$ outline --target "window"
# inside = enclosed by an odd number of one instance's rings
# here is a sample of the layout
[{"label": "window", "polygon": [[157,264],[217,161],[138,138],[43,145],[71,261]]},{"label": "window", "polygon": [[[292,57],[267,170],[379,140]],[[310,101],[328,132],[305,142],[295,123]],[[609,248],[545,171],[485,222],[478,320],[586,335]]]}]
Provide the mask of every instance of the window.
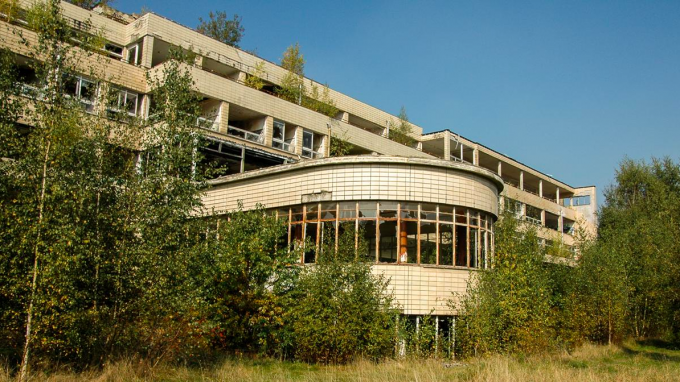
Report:
[{"label": "window", "polygon": [[308,131],[303,131],[303,145],[302,156],[308,158],[313,158],[315,157],[315,153],[313,149],[314,147],[314,135],[312,132]]},{"label": "window", "polygon": [[134,117],[138,115],[140,103],[138,94],[125,89],[110,88],[107,111],[112,114],[121,114],[125,113],[130,116]]},{"label": "window", "polygon": [[141,51],[140,46],[139,44],[135,44],[127,48],[128,49],[127,62],[134,65],[140,65],[141,61]]},{"label": "window", "polygon": [[117,45],[112,43],[106,43],[104,46],[104,50],[107,54],[108,56],[113,58],[122,59],[123,57],[123,47]]},{"label": "window", "polygon": [[284,122],[276,120],[274,120],[273,127],[273,136],[272,147],[283,150],[287,151],[291,151],[291,145],[285,141],[286,133],[286,126]]},{"label": "window", "polygon": [[65,81],[64,86],[66,96],[71,96],[79,100],[86,112],[91,113],[95,112],[95,104],[97,93],[97,87],[96,83],[92,81],[79,76],[68,76]]},{"label": "window", "polygon": [[584,195],[582,196],[574,196],[572,199],[572,206],[579,206],[590,205],[590,195]]}]

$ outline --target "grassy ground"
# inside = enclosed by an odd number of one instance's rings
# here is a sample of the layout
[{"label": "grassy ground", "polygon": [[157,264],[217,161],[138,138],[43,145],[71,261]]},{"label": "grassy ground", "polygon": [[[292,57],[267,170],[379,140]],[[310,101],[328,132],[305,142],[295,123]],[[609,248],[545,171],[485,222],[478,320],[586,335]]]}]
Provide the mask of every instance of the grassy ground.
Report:
[{"label": "grassy ground", "polygon": [[[264,360],[227,361],[220,365],[207,368],[191,368],[160,366],[151,368],[125,362],[108,366],[101,370],[78,374],[60,373],[33,375],[32,381],[233,381],[479,381],[680,381],[680,350],[671,350],[657,343],[628,343],[622,347],[614,347],[587,345],[570,354],[530,357],[520,359],[504,356],[481,358],[464,362],[429,360],[392,360],[378,364],[359,362],[345,366],[320,366]],[[0,373],[0,382],[13,380],[6,372]]]}]

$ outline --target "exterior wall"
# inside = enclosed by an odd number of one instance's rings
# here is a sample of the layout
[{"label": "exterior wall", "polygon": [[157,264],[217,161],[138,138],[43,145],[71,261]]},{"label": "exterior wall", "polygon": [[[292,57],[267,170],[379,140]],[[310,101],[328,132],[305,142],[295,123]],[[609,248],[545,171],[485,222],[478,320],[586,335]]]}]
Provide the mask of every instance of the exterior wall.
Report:
[{"label": "exterior wall", "polygon": [[229,211],[235,209],[239,200],[243,202],[244,209],[253,209],[258,202],[272,208],[303,203],[303,195],[318,195],[328,201],[361,200],[390,200],[441,203],[473,208],[498,215],[498,189],[503,187],[497,176],[485,170],[472,166],[436,160],[425,160],[389,157],[362,156],[333,158],[302,162],[298,164],[278,166],[220,178],[212,182],[213,187],[207,191],[204,200],[205,208],[221,211]]},{"label": "exterior wall", "polygon": [[447,315],[456,314],[447,305],[448,300],[454,298],[453,293],[466,293],[469,277],[477,272],[468,270],[441,268],[430,266],[400,265],[373,265],[372,272],[376,275],[382,275],[390,281],[389,287],[406,315],[424,315],[432,313],[434,315]]}]

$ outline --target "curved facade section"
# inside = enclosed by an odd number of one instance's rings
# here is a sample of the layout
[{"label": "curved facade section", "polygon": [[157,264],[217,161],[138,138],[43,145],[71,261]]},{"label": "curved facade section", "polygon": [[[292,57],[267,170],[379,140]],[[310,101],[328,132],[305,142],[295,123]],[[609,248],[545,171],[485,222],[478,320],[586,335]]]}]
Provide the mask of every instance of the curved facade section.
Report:
[{"label": "curved facade section", "polygon": [[269,208],[288,206],[315,201],[339,201],[384,200],[438,203],[466,207],[498,215],[498,196],[504,187],[501,179],[492,172],[472,165],[442,160],[376,156],[358,156],[352,157],[328,158],[272,167],[219,178],[210,182],[212,186],[204,198],[204,206],[217,211],[229,211],[237,208],[238,201],[242,202],[245,209],[253,209],[259,202]]},{"label": "curved facade section", "polygon": [[240,200],[246,210],[261,204],[288,223],[287,237],[281,239],[291,245],[306,243],[300,263],[315,263],[318,253],[331,250],[340,243],[354,243],[359,259],[375,264],[372,272],[388,277],[395,296],[407,315],[437,314],[446,315],[453,313],[446,304],[453,292],[464,292],[471,271],[487,267],[493,248],[493,225],[498,215],[498,197],[504,185],[496,175],[478,167],[438,160],[368,156],[332,158],[279,166],[216,179],[204,199],[206,207],[225,212],[236,209]]}]

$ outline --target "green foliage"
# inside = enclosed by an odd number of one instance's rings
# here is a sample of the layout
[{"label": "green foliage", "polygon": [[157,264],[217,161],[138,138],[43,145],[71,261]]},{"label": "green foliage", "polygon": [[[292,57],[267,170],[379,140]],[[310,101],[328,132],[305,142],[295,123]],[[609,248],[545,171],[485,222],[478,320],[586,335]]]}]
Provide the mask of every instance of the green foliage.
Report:
[{"label": "green foliage", "polygon": [[264,87],[264,82],[263,78],[266,74],[264,65],[265,65],[264,61],[259,61],[255,66],[253,72],[247,75],[245,82],[245,85],[260,91]]},{"label": "green foliage", "polygon": [[[376,359],[383,358],[393,353],[397,312],[393,306],[393,298],[387,291],[388,281],[381,277],[372,275],[369,264],[358,261],[354,243],[354,228],[350,225],[341,230],[337,251],[331,243],[324,243],[316,265],[305,269],[296,288],[295,302],[291,307],[291,315],[296,357],[302,361],[326,363],[346,363],[361,357]],[[366,245],[359,243],[360,250]]]},{"label": "green foliage", "polygon": [[347,139],[346,134],[339,135],[335,133],[332,133],[330,141],[330,157],[336,157],[348,155],[354,147]]},{"label": "green foliage", "polygon": [[615,184],[605,190],[605,203],[599,214],[600,223],[598,245],[590,252],[585,252],[581,261],[585,266],[593,267],[598,277],[593,276],[593,285],[585,307],[596,324],[595,338],[604,341],[610,338],[617,340],[629,335],[641,338],[652,336],[675,338],[680,334],[678,308],[680,304],[680,202],[680,165],[667,158],[653,159],[651,163],[624,160],[617,171]]},{"label": "green foliage", "polygon": [[303,106],[332,118],[333,118],[338,114],[339,110],[335,105],[334,101],[329,94],[329,87],[326,85],[323,86],[323,90],[319,92],[319,89],[314,83],[308,95],[305,95],[303,99]]},{"label": "green foliage", "polygon": [[287,294],[294,285],[300,269],[293,265],[300,260],[301,249],[290,250],[281,238],[287,236],[285,223],[272,215],[266,214],[262,207],[249,211],[244,211],[240,208],[229,214],[229,221],[218,221],[216,236],[220,238],[214,243],[210,256],[204,259],[206,272],[207,292],[212,320],[216,323],[214,330],[214,339],[219,347],[234,350],[281,355],[285,352],[288,342],[285,321],[287,314],[284,309],[289,302]]},{"label": "green foliage", "polygon": [[520,227],[518,222],[510,212],[506,211],[496,224],[496,251],[494,256],[492,270],[478,272],[468,285],[467,295],[460,297],[459,304],[450,304],[459,311],[460,318],[457,325],[457,348],[462,355],[472,355],[497,352],[508,353],[518,352],[527,353],[538,352],[548,348],[554,335],[553,324],[554,320],[551,303],[551,283],[550,276],[543,264],[543,255],[535,231],[529,227]]},{"label": "green foliage", "polygon": [[280,86],[276,88],[276,93],[282,98],[300,105],[302,104],[302,98],[305,94],[304,81],[304,67],[305,61],[303,56],[300,52],[300,48],[298,42],[286,49],[281,60],[281,66],[288,71],[281,80]]},{"label": "green foliage", "polygon": [[407,146],[412,147],[417,143],[416,139],[412,136],[413,132],[413,128],[406,113],[405,107],[402,106],[399,114],[397,124],[390,120],[390,126],[388,138],[396,142]]},{"label": "green foliage", "polygon": [[205,20],[199,17],[199,24],[196,31],[231,46],[239,48],[239,43],[243,36],[245,29],[241,24],[242,18],[235,14],[231,20],[228,19],[225,11],[217,11],[213,14],[212,10],[209,14],[209,19]]},{"label": "green foliage", "polygon": [[109,4],[110,0],[65,0],[68,2],[77,6],[90,10],[98,6],[105,5]]}]

